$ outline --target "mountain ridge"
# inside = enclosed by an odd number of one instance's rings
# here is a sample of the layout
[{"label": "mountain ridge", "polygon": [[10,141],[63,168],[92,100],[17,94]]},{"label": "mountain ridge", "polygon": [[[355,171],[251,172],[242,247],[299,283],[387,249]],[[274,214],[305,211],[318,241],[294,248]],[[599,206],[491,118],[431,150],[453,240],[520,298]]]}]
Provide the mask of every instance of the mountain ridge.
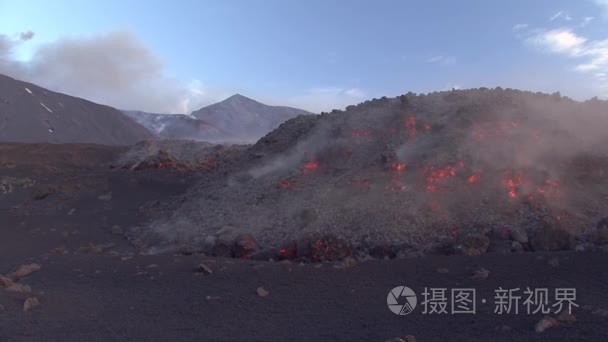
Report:
[{"label": "mountain ridge", "polygon": [[142,140],[154,138],[151,134],[143,127],[120,111],[112,107],[69,95],[55,92],[32,83],[19,80],[0,74],[0,141],[31,143],[92,143],[110,145],[130,145]]}]

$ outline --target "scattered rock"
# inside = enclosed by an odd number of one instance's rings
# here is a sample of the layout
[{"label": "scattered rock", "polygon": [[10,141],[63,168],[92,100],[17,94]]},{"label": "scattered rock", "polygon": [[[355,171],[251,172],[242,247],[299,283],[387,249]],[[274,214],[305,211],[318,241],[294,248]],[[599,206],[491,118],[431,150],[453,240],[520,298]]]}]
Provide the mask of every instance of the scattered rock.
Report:
[{"label": "scattered rock", "polygon": [[35,200],[42,200],[46,198],[52,194],[56,193],[58,190],[56,187],[52,186],[40,186],[34,191],[33,198]]},{"label": "scattered rock", "polygon": [[7,288],[11,286],[14,282],[9,278],[2,275],[0,275],[0,288]]},{"label": "scattered rock", "polygon": [[472,279],[476,279],[481,280],[486,279],[489,277],[490,273],[490,271],[484,268],[481,268],[481,269],[474,271],[473,276],[472,274]]},{"label": "scattered rock", "polygon": [[17,283],[14,283],[9,286],[5,288],[5,290],[19,295],[30,294],[32,291],[30,287],[29,286]]},{"label": "scattered rock", "polygon": [[486,253],[490,244],[490,240],[486,235],[471,235],[463,239],[460,245],[463,254],[469,256],[478,256]]},{"label": "scattered rock", "polygon": [[69,253],[64,246],[61,246],[59,247],[54,248],[48,251],[50,252],[48,253],[60,255],[64,255]]},{"label": "scattered rock", "polygon": [[34,185],[35,183],[33,180],[25,178],[26,179],[19,179],[11,177],[2,177],[0,180],[0,194],[9,194],[13,192],[17,188],[27,189]]},{"label": "scattered rock", "polygon": [[232,226],[224,226],[216,232],[216,241],[214,247],[213,245],[212,253],[214,256],[225,257],[233,257],[233,249],[236,238],[242,233],[236,227]]},{"label": "scattered rock", "polygon": [[534,250],[556,251],[561,250],[570,250],[574,245],[574,238],[573,234],[560,227],[558,223],[552,224],[546,221],[543,221],[531,240],[531,244]]},{"label": "scattered rock", "polygon": [[351,257],[348,257],[346,258],[334,266],[334,268],[342,269],[355,267],[357,264],[356,260],[355,259]]},{"label": "scattered rock", "polygon": [[212,268],[207,265],[203,263],[200,263],[197,268],[197,272],[202,273],[208,275],[212,274],[213,272]]},{"label": "scattered rock", "polygon": [[19,268],[13,272],[7,275],[7,277],[11,279],[14,283],[15,282],[41,269],[41,265],[34,263],[32,264],[19,266]]},{"label": "scattered rock", "polygon": [[511,227],[510,230],[510,238],[514,241],[518,242],[521,244],[525,244],[529,242],[528,236],[525,229],[522,227],[517,226],[515,227]]},{"label": "scattered rock", "polygon": [[262,287],[258,287],[256,291],[258,296],[263,297],[269,296],[270,292],[266,290],[266,289]]},{"label": "scattered rock", "polygon": [[284,244],[283,247],[279,248],[278,252],[278,256],[279,260],[287,259],[290,260],[295,260],[297,257],[298,250],[297,246],[297,242],[292,240]]},{"label": "scattered rock", "polygon": [[449,270],[446,268],[438,268],[437,271],[439,273],[446,274],[444,273],[449,273]]},{"label": "scattered rock", "polygon": [[24,302],[23,307],[23,311],[26,312],[27,312],[39,305],[40,303],[37,297],[28,297]]},{"label": "scattered rock", "polygon": [[506,325],[503,324],[503,325],[496,327],[496,330],[499,331],[505,332],[509,332],[513,329],[510,326]]},{"label": "scattered rock", "polygon": [[258,245],[255,239],[252,234],[248,233],[244,233],[237,236],[234,243],[233,252],[234,257],[246,259],[254,253],[258,249]]},{"label": "scattered rock", "polygon": [[547,316],[546,316],[540,320],[535,326],[535,331],[540,333],[546,331],[547,329],[559,326],[559,322],[555,319],[551,317]]},{"label": "scattered rock", "polygon": [[524,251],[524,247],[523,247],[522,243],[521,243],[517,241],[512,241],[511,244],[511,251],[514,252],[522,252]]},{"label": "scattered rock", "polygon": [[203,251],[206,253],[213,253],[213,250],[215,246],[217,239],[217,237],[210,235],[206,237],[203,243]]},{"label": "scattered rock", "polygon": [[510,228],[505,226],[499,226],[501,227],[496,227],[492,229],[491,234],[492,238],[500,240],[509,240],[510,238]]},{"label": "scattered rock", "polygon": [[104,201],[110,201],[112,198],[112,192],[109,192],[109,193],[102,195],[98,196],[98,199]]},{"label": "scattered rock", "polygon": [[387,340],[384,342],[415,342],[417,341],[414,335],[407,335],[407,336],[403,338],[399,337],[395,337]]},{"label": "scattered rock", "polygon": [[115,235],[122,235],[124,234],[124,230],[119,226],[117,225],[113,225],[111,229],[111,233]]},{"label": "scattered rock", "polygon": [[352,249],[349,243],[344,240],[331,235],[321,236],[317,235],[312,236],[301,240],[297,242],[298,250],[298,257],[315,261],[335,261],[344,259],[352,254]]},{"label": "scattered rock", "polygon": [[557,257],[552,257],[548,262],[549,265],[554,268],[559,268],[560,264],[559,258]]},{"label": "scattered rock", "polygon": [[88,246],[84,246],[80,247],[77,251],[79,253],[94,254],[98,254],[104,252],[104,251],[114,247],[116,245],[113,243],[101,244],[95,245],[91,242]]},{"label": "scattered rock", "polygon": [[608,317],[608,310],[601,308],[596,308],[598,309],[594,309],[591,313],[594,315],[597,315],[603,317]]},{"label": "scattered rock", "polygon": [[567,324],[572,324],[576,322],[576,317],[572,314],[570,313],[566,310],[562,310],[556,318],[559,322]]}]

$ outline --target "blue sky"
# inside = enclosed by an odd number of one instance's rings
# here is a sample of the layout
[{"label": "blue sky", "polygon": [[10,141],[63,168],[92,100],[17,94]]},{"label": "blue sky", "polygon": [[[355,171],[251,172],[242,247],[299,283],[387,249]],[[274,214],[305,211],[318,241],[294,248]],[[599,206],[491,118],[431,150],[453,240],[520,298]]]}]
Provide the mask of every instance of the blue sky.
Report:
[{"label": "blue sky", "polygon": [[[608,94],[608,0],[550,1],[339,1],[335,0],[165,1],[0,1],[0,29],[5,45],[0,71],[57,90],[123,108],[162,112],[186,112],[238,92],[266,103],[292,105],[313,111],[330,110],[376,97],[459,88],[502,86],[549,92],[559,91],[578,100]],[[31,31],[33,36],[21,34]]]}]

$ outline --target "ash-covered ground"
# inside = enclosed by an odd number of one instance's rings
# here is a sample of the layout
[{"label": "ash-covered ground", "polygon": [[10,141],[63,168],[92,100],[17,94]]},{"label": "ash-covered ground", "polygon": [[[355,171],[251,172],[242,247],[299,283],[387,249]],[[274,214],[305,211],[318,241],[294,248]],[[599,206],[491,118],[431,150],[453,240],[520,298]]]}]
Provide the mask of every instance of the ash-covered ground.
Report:
[{"label": "ash-covered ground", "polygon": [[601,101],[575,102],[558,94],[548,95],[498,88],[442,92],[425,95],[408,94],[395,98],[383,98],[348,107],[343,111],[298,117],[288,121],[253,145],[210,172],[206,172],[188,193],[154,213],[152,222],[130,231],[131,239],[145,251],[152,253],[178,249],[187,249],[241,257],[309,257],[323,259],[339,258],[355,253],[387,250],[385,254],[417,254],[451,245],[451,249],[464,245],[469,254],[485,252],[488,246],[485,236],[507,231],[509,235],[524,235],[516,248],[553,250],[583,248],[597,238],[596,223],[608,213],[608,137],[607,102]]}]

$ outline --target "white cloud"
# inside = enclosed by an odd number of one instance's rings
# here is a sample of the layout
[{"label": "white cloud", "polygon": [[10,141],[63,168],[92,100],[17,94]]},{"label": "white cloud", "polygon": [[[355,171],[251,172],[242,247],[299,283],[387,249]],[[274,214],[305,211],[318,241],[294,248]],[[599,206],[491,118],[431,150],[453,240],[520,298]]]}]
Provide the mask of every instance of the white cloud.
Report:
[{"label": "white cloud", "polygon": [[554,21],[558,19],[569,21],[573,19],[572,18],[570,15],[563,11],[559,11],[549,18],[550,21]]},{"label": "white cloud", "polygon": [[580,25],[582,27],[584,27],[591,23],[595,18],[593,17],[584,17]]},{"label": "white cloud", "polygon": [[436,56],[430,57],[427,61],[428,63],[432,63],[442,65],[452,65],[456,63],[456,58],[453,56],[446,56],[438,55]]},{"label": "white cloud", "polygon": [[13,53],[16,46],[32,38],[35,34],[29,31],[19,34],[19,40],[0,35],[0,73],[37,84],[52,90],[66,93],[123,109],[133,109],[156,112],[175,113],[186,113],[221,99],[219,91],[202,87],[201,82],[187,83],[167,76],[162,61],[129,31],[118,31],[92,36],[63,38],[56,41],[38,46],[30,61],[22,61],[14,58]]},{"label": "white cloud", "polygon": [[577,61],[574,70],[582,73],[589,74],[595,81],[597,86],[604,96],[608,96],[608,80],[606,76],[608,73],[608,39],[602,40],[591,40],[585,37],[578,35],[568,28],[560,28],[555,30],[543,31],[525,40],[527,42],[544,51],[555,54],[566,56]]},{"label": "white cloud", "polygon": [[575,56],[581,53],[588,39],[577,35],[567,28],[561,28],[559,29],[545,31],[528,38],[527,42],[532,44],[542,49],[547,50],[550,52],[558,53],[562,53]]},{"label": "white cloud", "polygon": [[527,24],[523,24],[519,23],[521,24],[515,24],[512,29],[514,31],[520,31],[525,29],[528,28],[529,25]]}]

